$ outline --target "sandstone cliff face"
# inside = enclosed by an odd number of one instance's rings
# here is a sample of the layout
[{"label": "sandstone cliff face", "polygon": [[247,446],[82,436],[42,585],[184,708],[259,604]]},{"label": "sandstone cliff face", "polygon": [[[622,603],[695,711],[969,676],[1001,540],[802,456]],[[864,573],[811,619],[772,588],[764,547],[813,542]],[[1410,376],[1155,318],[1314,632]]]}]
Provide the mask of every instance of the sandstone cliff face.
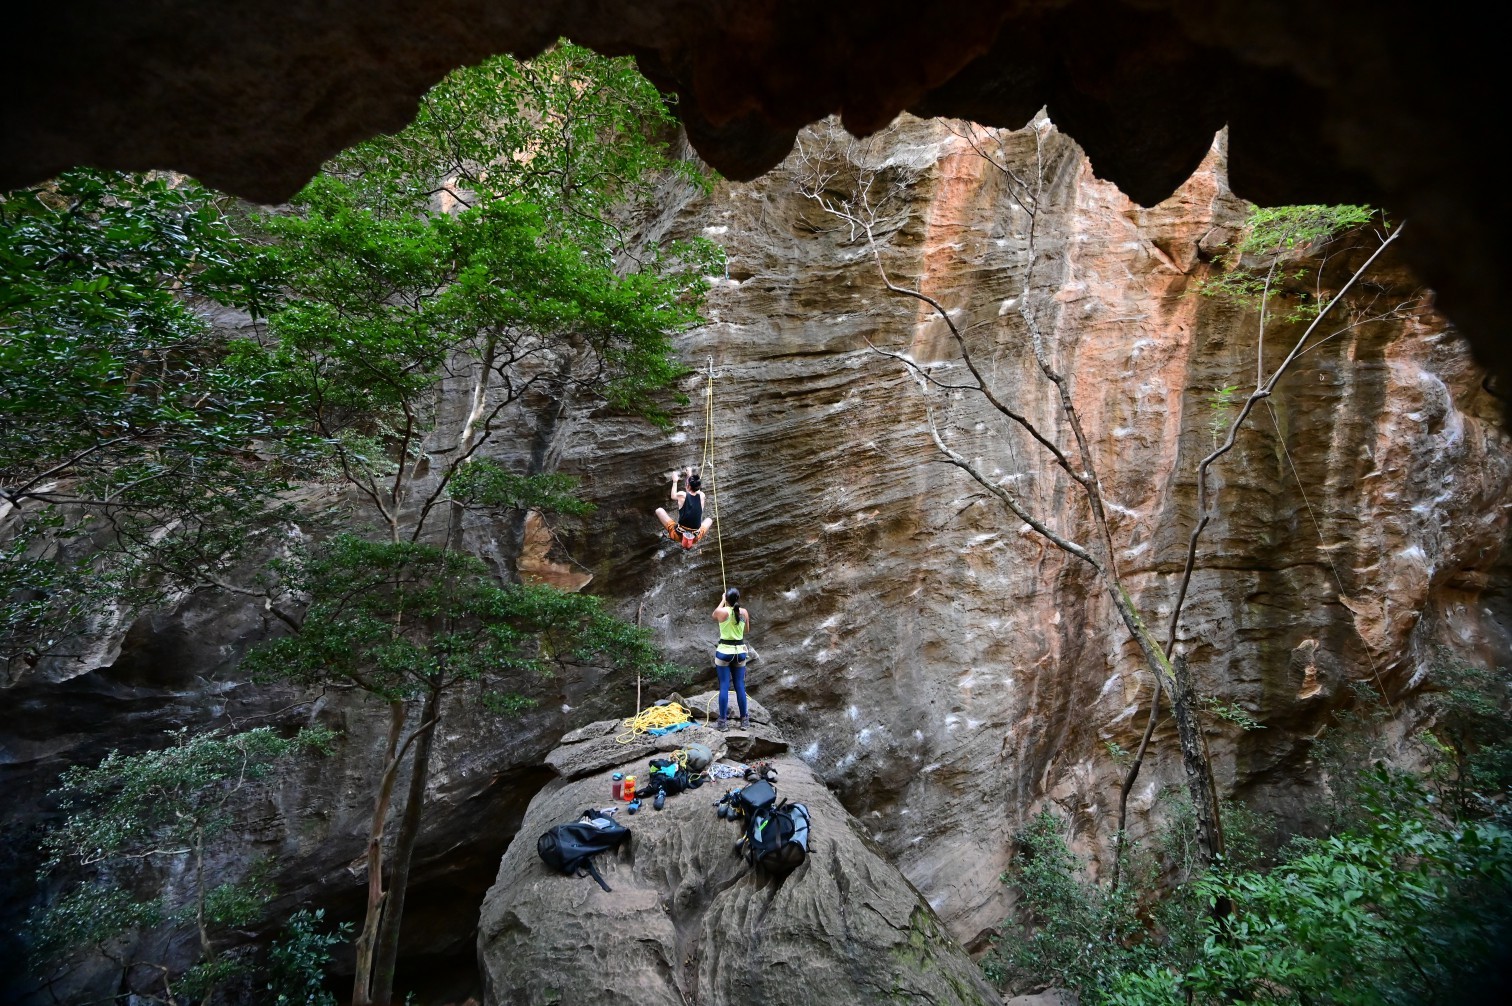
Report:
[{"label": "sandstone cliff face", "polygon": [[[702,457],[702,377],[685,382],[692,400],[669,435],[613,415],[570,413],[497,454],[580,474],[596,515],[555,529],[558,546],[534,523],[470,527],[469,545],[501,568],[521,568],[607,595],[620,613],[654,627],[675,659],[706,669],[721,581],[740,586],[753,612],[751,688],[807,763],[958,939],[974,947],[1009,908],[1002,873],[1015,829],[1042,805],[1060,807],[1085,851],[1107,852],[1121,772],[1107,745],[1136,746],[1152,684],[1109,606],[1084,573],[937,458],[915,382],[867,342],[934,362],[943,381],[961,375],[946,330],[926,309],[884,291],[863,238],[798,193],[792,161],[754,184],[723,184],[707,199],[673,186],[642,228],[718,240],[730,259],[709,300],[710,324],[682,340],[688,364],[714,363],[719,534],[690,554],[659,538],[651,509],[666,502],[666,472]],[[1410,320],[1352,329],[1314,350],[1256,415],[1214,477],[1222,508],[1208,530],[1180,636],[1203,692],[1241,706],[1266,727],[1249,733],[1215,718],[1207,723],[1221,785],[1297,822],[1318,790],[1307,744],[1358,681],[1380,680],[1402,725],[1437,644],[1496,660],[1508,652],[1508,572],[1502,555],[1512,464],[1481,377],[1441,318],[1422,310]],[[1142,210],[1105,182],[1069,140],[1052,138],[1033,285],[1052,355],[1071,381],[1114,517],[1120,562],[1146,620],[1163,628],[1195,511],[1193,469],[1211,446],[1211,389],[1254,379],[1255,318],[1195,290],[1244,210],[1226,188],[1220,150],[1168,202]],[[66,681],[17,683],[0,728],[9,835],[25,835],[38,799],[66,764],[158,743],[166,727],[324,718],[349,731],[337,755],[270,789],[250,848],[280,856],[282,905],[324,904],[351,918],[361,902],[360,856],[384,710],[335,694],[309,705],[247,685],[235,669],[240,652],[269,630],[258,611],[202,597],[137,621],[111,665]],[[885,205],[884,259],[895,283],[922,288],[955,314],[992,386],[1063,445],[1071,438],[1027,348],[1014,302],[1024,288],[1027,227],[1000,174],[947,125],[906,122],[860,155],[901,188]],[[544,685],[540,709],[509,725],[462,715],[438,742],[433,809],[419,850],[405,933],[409,960],[470,957],[475,909],[530,799],[549,777],[542,764],[558,736],[582,723],[633,712],[635,684],[588,674]],[[1006,477],[1063,533],[1086,536],[1086,515],[1044,456],[966,393],[934,400],[956,448]],[[1132,829],[1147,835],[1180,771],[1168,719],[1131,802]],[[1388,261],[1369,295],[1407,300],[1415,281]]]},{"label": "sandstone cliff face", "polygon": [[[649,439],[600,420],[562,432],[561,465],[584,475],[595,498],[639,503],[571,543],[609,591],[636,600],[676,656],[697,664],[723,570],[753,607],[758,651],[750,685],[794,737],[794,747],[841,796],[962,940],[975,941],[1002,918],[1012,832],[1040,805],[1060,807],[1088,852],[1108,849],[1121,773],[1106,745],[1137,746],[1152,683],[1114,613],[1084,572],[937,458],[915,383],[867,342],[938,363],[942,381],[964,382],[944,326],[917,302],[885,293],[862,237],[797,193],[798,159],[757,183],[723,188],[652,225],[714,237],[729,253],[729,275],[712,294],[709,326],[686,339],[688,362],[714,361],[722,561],[713,540],[693,555],[671,550],[647,537],[666,470],[701,457],[702,414],[694,407],[672,438]],[[1480,376],[1440,317],[1421,309],[1410,320],[1355,328],[1314,349],[1251,421],[1213,478],[1221,510],[1208,529],[1179,637],[1205,694],[1240,706],[1266,727],[1249,733],[1215,718],[1207,724],[1222,787],[1298,822],[1318,783],[1307,744],[1358,681],[1381,681],[1399,713],[1440,643],[1493,659],[1506,652],[1501,556],[1511,464]],[[1163,632],[1194,517],[1196,462],[1212,448],[1212,389],[1254,381],[1255,316],[1197,292],[1216,251],[1243,222],[1243,205],[1227,191],[1219,148],[1170,200],[1146,211],[1100,180],[1072,143],[1052,138],[1034,279],[1053,360],[1069,376],[1111,508],[1120,563],[1144,618]],[[894,282],[930,293],[952,312],[997,392],[1069,450],[1072,438],[1028,349],[1014,301],[1024,284],[1027,223],[997,171],[947,125],[908,122],[858,155],[902,187],[882,209],[883,258]],[[1001,426],[977,396],[935,399],[956,448],[1019,486],[1040,515],[1073,538],[1089,534],[1084,506],[1027,437]],[[1168,718],[1131,801],[1132,829],[1147,834],[1160,790],[1181,780]],[[1399,265],[1386,261],[1367,296],[1407,301],[1417,288]],[[1295,332],[1269,335],[1268,369],[1290,348]],[[1033,170],[1033,145],[1009,143],[1021,176]],[[700,402],[702,377],[684,386]]]},{"label": "sandstone cliff face", "polygon": [[[613,891],[603,892],[590,880],[566,878],[548,870],[536,855],[535,838],[550,826],[575,819],[584,808],[604,806],[612,771],[643,772],[655,744],[619,744],[620,721],[594,723],[569,735],[551,757],[564,775],[537,794],[484,902],[477,943],[490,1006],[619,1001],[670,1006],[776,1001],[833,1006],[903,1000],[979,1006],[999,999],[958,944],[945,935],[935,915],[801,760],[784,755],[785,744],[760,705],[752,704],[753,735],[723,735],[702,726],[662,738],[661,749],[702,741],[721,757],[728,739],[732,754],[757,749],[777,768],[779,797],[806,804],[812,816],[812,842],[805,863],[780,880],[753,870],[730,850],[739,830],[717,818],[711,803],[740,782],[715,782],[667,799],[665,809],[618,817],[633,833],[627,848],[598,857],[598,868]],[[706,697],[692,699],[692,709],[704,709]]]}]

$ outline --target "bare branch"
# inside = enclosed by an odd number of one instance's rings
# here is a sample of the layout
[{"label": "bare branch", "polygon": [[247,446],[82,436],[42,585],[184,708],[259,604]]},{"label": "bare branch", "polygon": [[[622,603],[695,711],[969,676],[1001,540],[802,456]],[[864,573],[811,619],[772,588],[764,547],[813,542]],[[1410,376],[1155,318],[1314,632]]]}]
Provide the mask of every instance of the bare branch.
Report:
[{"label": "bare branch", "polygon": [[1195,565],[1197,551],[1201,535],[1211,519],[1207,474],[1212,465],[1232,449],[1242,424],[1257,404],[1270,396],[1276,385],[1303,352],[1307,342],[1321,323],[1379,257],[1400,235],[1404,226],[1404,221],[1387,235],[1369,257],[1319,312],[1269,379],[1249,396],[1231,425],[1226,440],[1199,463],[1197,476],[1198,502],[1198,520],[1190,535],[1183,571],[1169,621],[1165,653],[1169,659],[1175,645],[1180,617],[1183,611]]}]

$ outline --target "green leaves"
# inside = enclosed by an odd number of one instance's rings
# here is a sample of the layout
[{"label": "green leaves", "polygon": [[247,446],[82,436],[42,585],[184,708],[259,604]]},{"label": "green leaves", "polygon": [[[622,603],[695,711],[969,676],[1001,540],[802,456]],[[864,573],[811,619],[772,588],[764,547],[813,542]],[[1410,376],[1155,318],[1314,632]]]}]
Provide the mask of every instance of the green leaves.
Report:
[{"label": "green leaves", "polygon": [[673,673],[661,661],[648,633],[606,613],[598,598],[534,585],[497,586],[480,560],[450,551],[415,543],[377,543],[342,534],[300,568],[293,584],[312,598],[298,634],[265,644],[247,657],[253,673],[307,682],[348,681],[386,700],[405,699],[478,681],[487,690],[514,689],[563,665],[600,660],[655,676]]},{"label": "green leaves", "polygon": [[249,540],[280,517],[272,498],[283,486],[276,471],[251,452],[269,449],[288,434],[260,375],[226,370],[227,346],[189,306],[194,297],[250,307],[265,302],[270,291],[240,267],[259,256],[233,233],[209,192],[191,182],[80,169],[47,184],[0,196],[0,500],[20,509],[20,525],[5,546],[24,567],[0,575],[0,597],[26,614],[0,622],[0,659],[15,670],[40,658],[66,632],[77,630],[87,614],[134,595],[150,600],[242,555]]},{"label": "green leaves", "polygon": [[454,499],[471,508],[514,510],[536,510],[582,516],[595,511],[593,505],[576,495],[579,478],[561,473],[547,473],[529,476],[515,474],[486,459],[479,459],[460,469],[451,481],[451,492]]},{"label": "green leaves", "polygon": [[501,200],[535,206],[550,237],[582,248],[596,266],[607,267],[626,243],[613,217],[627,203],[649,201],[661,176],[677,175],[690,183],[708,185],[694,161],[673,156],[669,146],[678,128],[665,99],[637,70],[631,58],[607,58],[564,41],[527,63],[504,55],[453,72],[423,98],[415,121],[397,134],[373,138],[337,156],[326,170],[354,187],[363,203],[388,216],[416,215],[439,205],[445,210]]},{"label": "green leaves", "polygon": [[[278,760],[302,750],[320,749],[330,742],[330,731],[311,728],[290,739],[263,728],[234,734],[175,732],[170,746],[133,755],[113,751],[95,767],[75,766],[64,773],[54,794],[64,818],[45,833],[41,844],[46,860],[39,880],[63,885],[63,892],[30,916],[26,933],[35,969],[43,975],[61,962],[135,933],[178,927],[207,934],[245,926],[256,920],[272,889],[265,879],[266,864],[254,865],[243,879],[210,887],[202,869],[207,846],[234,822],[237,795],[247,784],[269,776]],[[202,935],[202,958],[184,976],[184,989],[197,988],[202,996],[241,965],[214,955]],[[175,901],[156,870],[179,864],[184,866]]]},{"label": "green leaves", "polygon": [[266,776],[275,760],[298,750],[327,743],[328,731],[307,731],[294,738],[283,738],[266,727],[232,735],[174,733],[174,745],[129,756],[114,750],[95,767],[75,766],[65,771],[54,794],[67,816],[43,838],[48,871],[66,862],[86,867],[123,857],[144,858],[186,855],[196,835],[212,836],[228,824],[227,798],[245,783]]},{"label": "green leaves", "polygon": [[1169,954],[1164,960],[1123,974],[1104,1001],[1128,1006],[1186,1000],[1198,1004],[1242,1003],[1337,1004],[1352,1006],[1480,1001],[1482,970],[1500,953],[1512,928],[1512,832],[1485,823],[1451,827],[1430,813],[1420,783],[1402,774],[1378,767],[1365,773],[1364,801],[1373,818],[1366,827],[1327,838],[1295,841],[1285,859],[1270,871],[1217,872],[1197,881],[1202,902],[1233,906],[1222,922],[1210,922],[1205,936],[1189,955]]},{"label": "green leaves", "polygon": [[1272,257],[1332,239],[1342,232],[1369,224],[1378,213],[1372,207],[1361,205],[1293,205],[1274,207],[1252,207],[1247,222],[1246,233],[1236,249],[1239,254]]},{"label": "green leaves", "polygon": [[324,989],[324,969],[331,956],[330,948],[344,942],[353,927],[348,923],[329,929],[324,926],[324,910],[301,909],[288,918],[282,937],[269,950],[269,979],[265,987],[275,995],[272,1002],[279,1006],[336,1006],[336,998]]},{"label": "green leaves", "polygon": [[1384,215],[1371,207],[1351,205],[1297,205],[1274,207],[1251,207],[1240,239],[1229,247],[1227,270],[1203,281],[1199,289],[1204,295],[1223,298],[1251,310],[1263,310],[1286,323],[1307,322],[1316,316],[1328,299],[1322,285],[1321,265],[1315,271],[1301,265],[1307,257],[1320,254],[1348,233],[1378,220],[1384,226]]}]

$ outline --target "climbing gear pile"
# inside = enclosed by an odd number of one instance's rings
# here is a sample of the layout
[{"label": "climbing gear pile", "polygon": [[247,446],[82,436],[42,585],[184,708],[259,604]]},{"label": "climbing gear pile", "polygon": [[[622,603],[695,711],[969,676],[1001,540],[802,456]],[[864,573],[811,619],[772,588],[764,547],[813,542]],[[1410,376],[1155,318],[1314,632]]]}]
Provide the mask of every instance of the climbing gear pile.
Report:
[{"label": "climbing gear pile", "polygon": [[804,861],[809,843],[810,815],[805,805],[786,801],[778,802],[775,788],[768,778],[758,778],[740,790],[730,791],[715,805],[719,819],[735,821],[741,825],[742,834],[732,850],[733,854],[744,855],[750,865],[779,876],[789,873]]}]

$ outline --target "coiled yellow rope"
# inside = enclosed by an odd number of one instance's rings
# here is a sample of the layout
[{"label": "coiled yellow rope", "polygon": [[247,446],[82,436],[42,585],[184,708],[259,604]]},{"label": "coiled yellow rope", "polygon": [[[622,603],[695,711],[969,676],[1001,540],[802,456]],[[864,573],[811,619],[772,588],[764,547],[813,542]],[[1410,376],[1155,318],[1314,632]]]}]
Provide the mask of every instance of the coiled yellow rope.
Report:
[{"label": "coiled yellow rope", "polygon": [[622,721],[626,731],[615,737],[619,744],[628,744],[648,734],[650,730],[672,726],[692,720],[692,712],[676,702],[650,707]]}]

